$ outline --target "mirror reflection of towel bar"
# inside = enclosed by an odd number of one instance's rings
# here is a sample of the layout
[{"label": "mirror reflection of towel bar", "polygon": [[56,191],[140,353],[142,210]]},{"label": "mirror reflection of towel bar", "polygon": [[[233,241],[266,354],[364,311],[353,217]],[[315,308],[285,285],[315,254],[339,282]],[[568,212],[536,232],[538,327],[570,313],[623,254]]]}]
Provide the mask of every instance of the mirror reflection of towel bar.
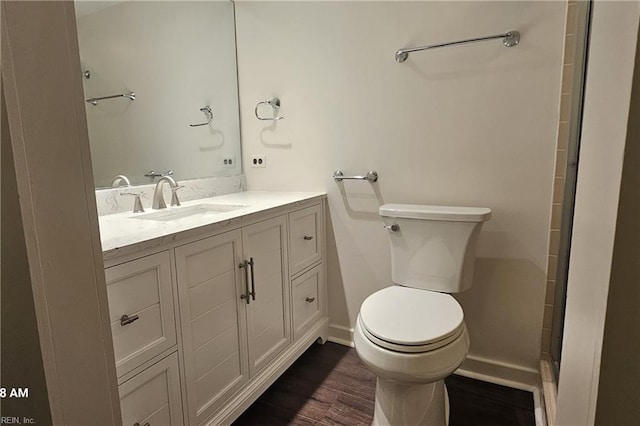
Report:
[{"label": "mirror reflection of towel bar", "polygon": [[261,104],[265,104],[270,105],[273,109],[275,116],[281,104],[279,98],[275,97],[273,99],[266,101],[258,102],[256,106],[254,111],[255,115],[258,120],[269,121],[275,121],[280,120],[285,118],[281,116],[269,118],[260,117],[258,113],[258,109]]},{"label": "mirror reflection of towel bar", "polygon": [[342,171],[338,170],[333,173],[333,177],[336,182],[340,182],[343,180],[366,180],[372,183],[378,181],[378,173],[372,170],[368,172],[363,176],[344,176]]},{"label": "mirror reflection of towel bar", "polygon": [[127,98],[133,101],[136,99],[136,95],[134,92],[131,92],[127,93],[98,97],[91,98],[86,100],[87,103],[90,103],[95,106],[98,104],[98,101],[103,100],[116,98],[123,97]]}]

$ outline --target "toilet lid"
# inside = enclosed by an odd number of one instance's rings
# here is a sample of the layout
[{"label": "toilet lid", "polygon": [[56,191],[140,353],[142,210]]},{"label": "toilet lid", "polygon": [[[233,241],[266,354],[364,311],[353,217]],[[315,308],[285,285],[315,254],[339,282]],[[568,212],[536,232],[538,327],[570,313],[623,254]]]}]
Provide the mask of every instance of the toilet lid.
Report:
[{"label": "toilet lid", "polygon": [[393,350],[404,352],[422,352],[432,350],[445,345],[454,340],[461,334],[464,328],[464,317],[462,308],[452,296],[447,294],[393,285],[377,292],[368,297],[363,303],[360,310],[360,323],[365,334],[375,343]]}]

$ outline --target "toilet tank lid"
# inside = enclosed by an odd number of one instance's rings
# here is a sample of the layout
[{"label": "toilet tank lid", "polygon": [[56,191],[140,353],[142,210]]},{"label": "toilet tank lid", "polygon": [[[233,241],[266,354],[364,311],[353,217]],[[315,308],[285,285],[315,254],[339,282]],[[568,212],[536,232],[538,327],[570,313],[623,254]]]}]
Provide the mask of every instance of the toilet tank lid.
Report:
[{"label": "toilet tank lid", "polygon": [[405,204],[384,204],[379,209],[379,214],[384,217],[404,218],[415,219],[442,221],[475,222],[484,222],[489,220],[491,216],[491,209],[483,207],[466,207],[425,205]]}]

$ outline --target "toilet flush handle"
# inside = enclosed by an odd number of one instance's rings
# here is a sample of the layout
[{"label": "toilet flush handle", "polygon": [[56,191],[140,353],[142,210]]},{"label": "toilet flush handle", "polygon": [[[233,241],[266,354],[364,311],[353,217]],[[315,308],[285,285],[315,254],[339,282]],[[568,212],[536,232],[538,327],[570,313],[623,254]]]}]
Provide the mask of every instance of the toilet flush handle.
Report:
[{"label": "toilet flush handle", "polygon": [[389,230],[392,232],[397,232],[401,229],[400,228],[398,224],[392,224],[390,225],[385,225],[384,228]]}]

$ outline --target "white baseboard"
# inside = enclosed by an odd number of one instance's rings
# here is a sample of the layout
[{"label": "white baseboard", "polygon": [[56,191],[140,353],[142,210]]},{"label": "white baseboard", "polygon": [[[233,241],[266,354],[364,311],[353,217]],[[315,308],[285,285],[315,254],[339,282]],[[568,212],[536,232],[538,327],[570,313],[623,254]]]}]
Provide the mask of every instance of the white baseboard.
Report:
[{"label": "white baseboard", "polygon": [[345,326],[330,324],[329,327],[329,335],[328,340],[335,343],[346,346],[354,347],[353,340],[353,329]]},{"label": "white baseboard", "polygon": [[477,379],[517,389],[531,391],[539,388],[540,382],[540,375],[537,370],[509,363],[498,361],[476,356],[471,354],[466,359],[460,368],[454,374]]}]

